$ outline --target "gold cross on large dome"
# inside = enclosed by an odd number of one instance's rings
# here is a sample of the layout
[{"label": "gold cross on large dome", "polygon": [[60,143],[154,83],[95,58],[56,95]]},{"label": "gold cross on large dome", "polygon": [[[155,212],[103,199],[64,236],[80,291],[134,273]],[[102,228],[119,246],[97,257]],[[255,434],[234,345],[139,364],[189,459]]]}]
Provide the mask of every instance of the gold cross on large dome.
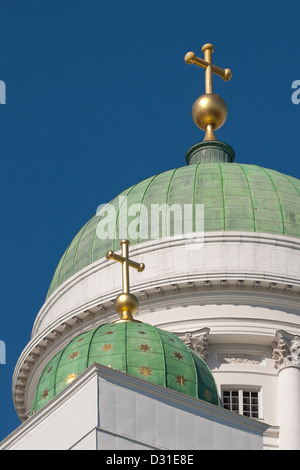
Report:
[{"label": "gold cross on large dome", "polygon": [[223,69],[213,64],[212,63],[212,54],[214,50],[214,46],[211,44],[205,44],[202,48],[204,55],[204,60],[196,56],[195,52],[188,52],[185,56],[185,62],[188,64],[194,64],[204,69],[205,69],[205,94],[199,97],[195,102],[192,109],[192,116],[195,124],[201,129],[206,131],[204,141],[211,140],[216,140],[214,130],[220,128],[225,122],[228,113],[226,104],[220,96],[213,93],[213,74],[220,76],[224,81],[228,81],[232,76],[231,70],[227,68]]}]

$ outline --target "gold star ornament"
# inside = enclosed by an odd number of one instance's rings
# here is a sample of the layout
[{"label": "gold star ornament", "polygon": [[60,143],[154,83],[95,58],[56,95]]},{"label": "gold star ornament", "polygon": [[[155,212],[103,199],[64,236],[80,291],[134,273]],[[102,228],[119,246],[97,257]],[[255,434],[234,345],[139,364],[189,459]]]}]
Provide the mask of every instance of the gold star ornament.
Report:
[{"label": "gold star ornament", "polygon": [[173,353],[176,358],[180,361],[181,360],[183,360],[183,356],[178,352],[175,352]]},{"label": "gold star ornament", "polygon": [[186,385],[185,381],[186,383],[186,378],[185,380],[184,376],[180,376],[178,373],[178,376],[176,378],[176,383],[179,383],[180,386],[184,386]]},{"label": "gold star ornament", "polygon": [[145,351],[143,352],[149,351],[151,350],[151,346],[150,348],[148,344],[141,344],[139,347],[141,351]]},{"label": "gold star ornament", "polygon": [[145,375],[144,376],[146,379],[149,374],[151,377],[153,370],[150,369],[149,366],[145,367],[146,366],[142,366],[142,368],[139,368],[140,372],[141,375]]},{"label": "gold star ornament", "polygon": [[43,392],[42,397],[43,400],[47,400],[46,399],[49,394],[49,391],[47,387]]},{"label": "gold star ornament", "polygon": [[67,385],[71,383],[77,376],[77,373],[76,375],[74,371],[71,375],[70,373],[66,379],[65,377],[66,385]]},{"label": "gold star ornament", "polygon": [[76,351],[74,352],[70,355],[70,359],[74,360],[77,356],[78,358],[79,352],[80,351]]}]

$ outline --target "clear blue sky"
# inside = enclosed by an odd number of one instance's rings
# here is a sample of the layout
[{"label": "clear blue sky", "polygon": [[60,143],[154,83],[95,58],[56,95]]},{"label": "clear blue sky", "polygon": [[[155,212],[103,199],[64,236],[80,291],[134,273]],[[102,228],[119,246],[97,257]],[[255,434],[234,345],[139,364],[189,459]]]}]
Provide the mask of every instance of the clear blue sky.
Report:
[{"label": "clear blue sky", "polygon": [[214,81],[214,91],[222,95],[230,109],[227,122],[216,135],[235,149],[237,162],[255,164],[300,178],[300,152],[299,148],[300,106],[291,103],[292,82],[300,78],[299,1],[250,1],[153,0],[146,2],[139,0],[0,0],[0,79],[7,84],[7,105],[0,105],[1,253],[0,339],[6,343],[6,364],[0,365],[0,441],[20,424],[12,403],[11,380],[15,365],[23,349],[29,341],[34,320],[44,301],[52,276],[62,254],[79,229],[95,213],[97,206],[110,200],[124,189],[147,177],[185,164],[185,153],[190,146],[203,139],[203,133],[194,126],[191,117],[191,108],[195,99],[204,92],[204,72],[198,68],[186,65],[183,59],[186,52],[192,50],[202,56],[201,46],[209,41],[215,45],[214,64],[232,69],[233,77],[227,84],[217,77]]}]

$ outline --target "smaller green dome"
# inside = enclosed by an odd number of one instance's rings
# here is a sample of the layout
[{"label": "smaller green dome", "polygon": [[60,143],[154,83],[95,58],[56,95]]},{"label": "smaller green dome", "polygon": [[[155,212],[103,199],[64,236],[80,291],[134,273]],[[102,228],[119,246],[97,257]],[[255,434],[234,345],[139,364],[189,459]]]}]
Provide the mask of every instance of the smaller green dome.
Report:
[{"label": "smaller green dome", "polygon": [[76,337],[65,347],[52,358],[45,368],[39,380],[32,408],[32,413],[36,412],[64,389],[81,373],[94,363],[98,363],[145,380],[214,404],[219,406],[219,400],[216,386],[212,374],[204,361],[192,351],[174,334],[157,328],[145,323],[131,322],[105,324],[81,334]]}]

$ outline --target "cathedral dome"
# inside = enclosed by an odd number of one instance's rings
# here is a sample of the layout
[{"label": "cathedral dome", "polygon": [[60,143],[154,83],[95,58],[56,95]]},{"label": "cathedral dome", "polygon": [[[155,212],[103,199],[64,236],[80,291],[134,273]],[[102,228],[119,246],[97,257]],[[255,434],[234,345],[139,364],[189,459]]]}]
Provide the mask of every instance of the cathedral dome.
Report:
[{"label": "cathedral dome", "polygon": [[80,334],[74,338],[50,360],[44,369],[38,383],[32,409],[32,413],[36,412],[65,388],[81,373],[94,363],[98,363],[148,381],[205,401],[219,406],[219,400],[216,386],[212,374],[203,360],[191,350],[174,334],[157,328],[146,323],[132,322],[125,322],[104,324]]},{"label": "cathedral dome", "polygon": [[[99,225],[105,212],[100,212],[90,219],[77,234],[63,255],[54,274],[47,296],[48,297],[62,284],[77,272],[105,256],[108,250],[119,249],[121,238],[127,238],[133,246],[147,240],[147,236],[158,239],[164,237],[161,220],[152,226],[151,237],[145,228],[148,229],[151,207],[165,204],[169,207],[176,205],[182,207],[191,206],[189,221],[190,232],[197,233],[197,205],[203,205],[204,221],[204,232],[226,231],[263,233],[300,238],[300,181],[293,177],[254,165],[234,163],[227,161],[213,161],[211,153],[208,162],[198,162],[194,155],[188,166],[173,169],[146,179],[124,191],[108,204],[115,211],[107,225],[113,226],[113,236],[105,238],[99,236]],[[132,218],[136,232],[123,234],[122,230],[127,228],[130,223],[130,217],[123,217],[129,214],[129,208],[140,206],[144,209],[137,218],[135,213]],[[168,235],[176,235],[176,227]]]}]

